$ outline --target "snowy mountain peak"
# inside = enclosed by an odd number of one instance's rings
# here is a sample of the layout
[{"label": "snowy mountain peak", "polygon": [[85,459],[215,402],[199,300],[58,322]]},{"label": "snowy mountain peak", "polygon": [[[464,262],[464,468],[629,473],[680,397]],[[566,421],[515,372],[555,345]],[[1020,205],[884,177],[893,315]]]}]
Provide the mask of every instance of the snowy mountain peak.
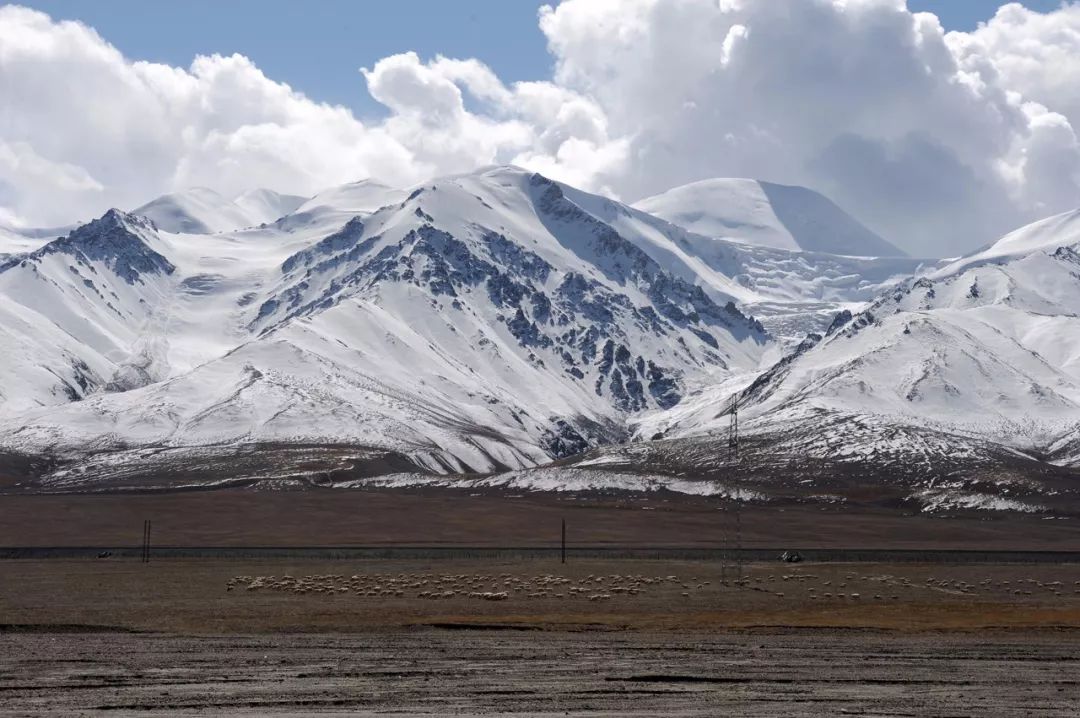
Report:
[{"label": "snowy mountain peak", "polygon": [[161,196],[133,210],[132,214],[149,218],[158,227],[164,231],[175,233],[204,234],[235,229],[249,225],[250,221],[237,206],[213,190],[206,188],[191,188],[181,191]]},{"label": "snowy mountain peak", "polygon": [[164,376],[163,361],[167,341],[161,334],[160,311],[175,284],[176,266],[164,255],[167,250],[150,220],[113,210],[34,251],[12,258],[0,267],[0,344],[10,349],[1,365],[0,409],[7,411],[79,401],[96,392],[141,385]]},{"label": "snowy mountain peak", "polygon": [[351,218],[358,215],[366,216],[381,208],[400,203],[409,193],[405,190],[399,189],[368,179],[330,188],[315,195],[275,222],[276,229],[294,233],[318,232],[325,235],[335,231]]},{"label": "snowy mountain peak", "polygon": [[295,209],[295,213],[304,214],[319,210],[333,210],[339,212],[358,214],[368,214],[380,208],[402,200],[408,194],[405,190],[394,188],[372,179],[365,179],[330,188],[319,193],[307,200]]},{"label": "snowy mountain peak", "polygon": [[[114,211],[0,267],[0,346],[14,347],[0,364],[0,448],[36,455],[116,451],[118,464],[163,448],[172,456],[190,457],[212,445],[225,453],[258,444],[340,450],[434,473],[529,467],[637,436],[669,447],[688,446],[718,467],[716,432],[728,429],[723,402],[737,392],[748,451],[773,451],[767,462],[889,461],[898,472],[913,456],[947,456],[954,445],[980,456],[1027,452],[1080,462],[1080,339],[1080,215],[1063,215],[1023,229],[995,245],[997,253],[946,266],[909,259],[848,257],[699,234],[615,200],[591,194],[518,167],[495,166],[398,190],[363,181],[324,192],[273,223],[198,237],[159,230],[155,219]],[[727,182],[744,197],[751,189],[767,199],[773,229],[795,239],[801,225],[777,205],[813,206],[800,189],[786,194],[764,183]],[[231,204],[273,208],[282,196],[258,189]],[[173,208],[218,200],[198,191],[171,200]]]},{"label": "snowy mountain peak", "polygon": [[233,204],[242,210],[252,225],[258,225],[270,223],[297,210],[303,204],[308,201],[307,197],[295,195],[282,194],[266,188],[261,188],[243,193],[233,200]]},{"label": "snowy mountain peak", "polygon": [[[204,443],[301,440],[371,446],[436,472],[529,466],[626,437],[625,418],[630,414],[673,407],[706,377],[722,377],[757,366],[770,341],[761,325],[645,252],[649,223],[618,223],[641,213],[515,167],[496,167],[378,196],[376,210],[359,214],[326,205],[295,212],[270,226],[195,239],[154,231],[151,222],[112,214],[77,236],[124,227],[167,264],[153,281],[128,283],[124,266],[95,261],[80,263],[54,251],[35,269],[0,277],[0,292],[48,297],[43,319],[29,306],[0,324],[17,327],[12,343],[29,347],[19,361],[1,369],[9,375],[35,377],[25,390],[0,394],[3,411],[26,411],[36,404],[51,407],[21,418],[19,435],[0,435],[0,440],[21,446],[144,445],[198,446]],[[345,188],[344,194],[373,189],[367,184]]]},{"label": "snowy mountain peak", "polygon": [[997,263],[1023,257],[1039,251],[1053,251],[1062,246],[1071,246],[1080,244],[1080,209],[1055,215],[1032,223],[1011,232],[984,248],[964,257],[959,258],[938,271],[935,275],[942,276],[961,271],[976,265],[988,263]]},{"label": "snowy mountain peak", "polygon": [[161,196],[133,210],[132,214],[146,217],[152,220],[159,229],[170,233],[207,234],[234,231],[270,223],[295,211],[308,200],[304,197],[279,193],[269,189],[261,188],[246,192],[231,201],[210,188],[197,187]]},{"label": "snowy mountain peak", "polygon": [[635,203],[634,207],[705,236],[726,238],[769,247],[863,257],[904,257],[904,253],[863,225],[822,194],[804,187],[783,185],[749,179],[715,178],[684,185]]},{"label": "snowy mountain peak", "polygon": [[[1080,214],[1068,213],[1021,228],[986,250],[929,275],[903,281],[858,312],[839,314],[824,336],[813,336],[761,375],[739,397],[756,430],[767,433],[774,427],[811,426],[826,415],[844,418],[839,422],[863,427],[883,421],[895,428],[889,435],[863,436],[852,460],[888,454],[900,455],[914,447],[888,439],[900,429],[970,438],[1071,463],[1080,459],[1080,441],[1074,428],[1080,407],[1080,324],[1075,308],[1080,304]],[[822,434],[817,438],[816,453],[839,438]],[[949,439],[934,451],[947,452]]]},{"label": "snowy mountain peak", "polygon": [[762,327],[732,305],[718,305],[700,288],[668,273],[629,239],[566,197],[562,187],[549,179],[511,167],[495,167],[467,175],[440,178],[409,191],[403,199],[362,217],[354,217],[314,244],[291,255],[280,266],[281,278],[254,312],[250,330],[267,342],[296,336],[300,328],[322,334],[331,326],[368,327],[364,333],[396,348],[395,362],[410,370],[397,392],[466,392],[466,407],[481,393],[485,403],[471,410],[475,417],[500,414],[502,431],[525,432],[533,446],[558,457],[619,435],[619,414],[673,406],[685,394],[688,375],[704,371],[722,373],[754,365],[768,338]]},{"label": "snowy mountain peak", "polygon": [[158,229],[151,219],[133,214],[126,213],[116,208],[110,208],[101,217],[77,228],[73,231],[92,226],[96,228],[95,233],[100,234],[102,230],[122,229],[129,231],[148,230],[152,231]]},{"label": "snowy mountain peak", "polygon": [[156,230],[153,222],[149,219],[128,214],[116,209],[110,209],[101,217],[77,228],[68,235],[53,241],[36,251],[24,256],[14,258],[0,266],[0,272],[25,262],[37,262],[48,255],[57,254],[70,255],[80,264],[102,263],[128,284],[141,283],[145,274],[172,274],[176,269],[167,259],[149,245],[148,241]]}]

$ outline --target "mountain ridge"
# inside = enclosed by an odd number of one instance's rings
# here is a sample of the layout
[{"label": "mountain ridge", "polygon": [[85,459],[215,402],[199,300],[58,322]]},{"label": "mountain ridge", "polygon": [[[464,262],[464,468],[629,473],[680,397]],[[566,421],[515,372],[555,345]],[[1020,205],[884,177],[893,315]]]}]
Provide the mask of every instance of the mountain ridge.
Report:
[{"label": "mountain ridge", "polygon": [[[212,234],[171,234],[147,219],[114,210],[65,237],[0,263],[0,332],[6,345],[20,348],[0,370],[0,449],[58,462],[41,484],[63,490],[109,480],[138,486],[148,472],[198,484],[189,472],[215,456],[232,481],[329,473],[359,482],[389,468],[421,476],[520,471],[505,485],[558,487],[558,471],[584,471],[601,484],[605,472],[649,471],[649,476],[695,476],[679,482],[644,480],[642,484],[708,492],[715,482],[750,481],[754,496],[850,496],[876,488],[886,500],[914,507],[1047,505],[1043,490],[1067,497],[1070,465],[1080,462],[1080,326],[1071,308],[1080,302],[1080,227],[1069,213],[1021,228],[987,250],[953,261],[854,257],[766,247],[697,234],[646,212],[515,167],[498,166],[394,190],[365,181],[324,193],[270,224]],[[735,460],[727,439],[730,398],[738,397],[743,448]]]},{"label": "mountain ridge", "polygon": [[[7,439],[23,447],[39,442],[57,451],[78,451],[79,446],[200,445],[208,440],[356,441],[361,434],[413,457],[430,471],[529,466],[616,438],[622,414],[676,403],[688,373],[755,366],[768,334],[733,304],[719,305],[699,286],[671,275],[635,244],[567,198],[560,184],[516,168],[499,168],[475,175],[440,179],[416,189],[400,202],[348,220],[338,231],[324,237],[320,229],[298,243],[298,250],[267,258],[250,290],[236,297],[231,330],[237,338],[226,354],[119,393],[101,389],[124,385],[94,380],[99,390],[78,403],[32,411]],[[205,263],[212,247],[234,247],[242,235],[261,248],[256,235],[294,237],[271,226],[232,235],[206,236],[194,247],[187,235],[160,234],[150,222],[134,218],[179,268],[148,315],[168,314],[155,367],[178,367],[175,354],[182,339],[176,320],[178,296],[195,308],[214,299],[231,280],[184,264],[181,247]],[[412,363],[410,371],[391,371],[390,360]]]},{"label": "mountain ridge", "polygon": [[713,178],[682,185],[634,203],[635,207],[702,235],[735,239],[762,246],[784,249],[824,252],[843,256],[906,257],[905,253],[876,234],[823,195],[805,187],[738,178]]}]

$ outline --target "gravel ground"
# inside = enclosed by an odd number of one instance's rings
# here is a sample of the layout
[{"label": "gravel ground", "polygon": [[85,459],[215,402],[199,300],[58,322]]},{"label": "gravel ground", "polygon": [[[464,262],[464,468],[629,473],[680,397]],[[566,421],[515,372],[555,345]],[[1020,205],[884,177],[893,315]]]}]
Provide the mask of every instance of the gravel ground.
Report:
[{"label": "gravel ground", "polygon": [[776,717],[818,715],[929,716],[1076,716],[1080,710],[1080,636],[1070,633],[899,635],[872,632],[628,633],[447,630],[423,629],[366,634],[282,635],[190,637],[160,634],[90,633],[3,633],[4,651],[0,652],[0,715],[305,715],[316,713],[359,715],[492,715],[747,716]]}]

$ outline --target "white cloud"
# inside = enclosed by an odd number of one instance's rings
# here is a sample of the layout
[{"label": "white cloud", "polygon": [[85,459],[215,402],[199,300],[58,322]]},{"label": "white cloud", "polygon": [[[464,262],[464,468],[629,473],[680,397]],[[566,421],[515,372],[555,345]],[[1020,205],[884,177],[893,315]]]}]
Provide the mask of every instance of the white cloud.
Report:
[{"label": "white cloud", "polygon": [[[382,59],[371,69],[362,70],[372,96],[393,111],[382,126],[389,134],[441,173],[468,171],[480,165],[501,162],[516,162],[590,188],[597,186],[601,174],[617,175],[625,160],[626,142],[609,137],[605,115],[596,103],[582,95],[549,82],[521,82],[507,88],[489,68],[475,60],[456,60],[440,57],[424,64],[416,53],[410,52]],[[478,111],[467,110],[466,93],[479,107]]]},{"label": "white cloud", "polygon": [[1075,123],[1080,119],[1080,4],[1074,0],[1056,11],[1048,13],[1034,12],[1015,2],[1003,5],[990,20],[971,33],[952,33],[946,38],[954,52],[961,58],[975,58],[984,63],[984,72],[992,68],[1003,86],[1020,90],[1026,99],[1051,107]]},{"label": "white cloud", "polygon": [[15,207],[32,214],[39,211],[46,213],[56,194],[69,197],[85,197],[93,201],[102,197],[106,189],[83,168],[63,162],[54,162],[42,157],[26,142],[7,143],[0,138],[0,177],[18,178],[18,182],[6,182],[0,186],[0,207],[6,203],[12,207],[3,207],[2,215],[6,223],[23,224],[21,217],[15,213]]},{"label": "white cloud", "polygon": [[[307,193],[328,185],[375,173],[393,182],[417,181],[426,170],[415,161],[413,153],[379,128],[364,127],[346,109],[313,102],[283,84],[270,81],[245,57],[197,57],[188,70],[126,59],[91,29],[74,22],[55,22],[42,13],[14,6],[0,7],[0,87],[4,87],[4,111],[0,113],[0,142],[34,161],[0,161],[0,189],[0,204],[13,203],[8,211],[27,223],[62,223],[97,215],[110,206],[131,208],[161,193],[192,185],[209,185],[231,194],[265,183],[285,191]],[[65,181],[49,184],[45,168]]]},{"label": "white cloud", "polygon": [[271,79],[245,57],[197,57],[187,69],[126,59],[90,28],[19,7],[0,7],[0,86],[6,91],[0,118],[0,214],[32,223],[59,223],[98,214],[108,206],[133,207],[155,195],[190,185],[209,185],[230,194],[260,185],[302,194],[369,175],[399,186],[493,162],[519,163],[577,185],[633,199],[707,176],[747,176],[812,186],[827,193],[886,236],[917,253],[954,253],[971,248],[1023,222],[1080,205],[1080,156],[1075,129],[1080,119],[1080,3],[1045,15],[1008,5],[974,33],[944,33],[934,15],[909,13],[902,0],[568,0],[538,15],[556,65],[552,78],[507,85],[478,60],[437,57],[427,61],[412,52],[386,57],[361,73],[371,95],[390,110],[386,120],[364,124],[344,108],[318,103]]},{"label": "white cloud", "polygon": [[[901,0],[746,0],[719,4],[711,0],[570,0],[541,12],[541,26],[557,59],[556,81],[598,100],[614,133],[632,138],[631,161],[622,176],[600,178],[630,197],[661,191],[669,186],[711,176],[747,176],[808,185],[826,192],[888,237],[917,253],[960,252],[1045,213],[1080,205],[1074,140],[1067,125],[1029,104],[1023,82],[1010,83],[995,67],[992,52],[970,48],[960,53],[961,36],[947,38],[934,15],[909,13]],[[1042,102],[1054,110],[1051,91]],[[1080,87],[1080,70],[1072,75]]]},{"label": "white cloud", "polygon": [[73,22],[56,22],[43,13],[15,6],[0,7],[0,82],[5,110],[0,113],[0,210],[6,218],[32,224],[58,224],[97,215],[110,206],[132,208],[161,193],[203,184],[232,195],[262,184],[287,193],[310,194],[329,186],[370,176],[395,185],[409,185],[442,173],[468,171],[480,165],[519,159],[591,187],[599,172],[614,173],[624,145],[607,137],[604,115],[592,101],[544,81],[507,87],[481,62],[438,57],[426,64],[413,52],[386,57],[362,73],[372,96],[391,110],[388,118],[377,124],[363,124],[346,108],[314,102],[284,84],[269,79],[246,57],[197,56],[188,69],[128,60],[87,26]]}]

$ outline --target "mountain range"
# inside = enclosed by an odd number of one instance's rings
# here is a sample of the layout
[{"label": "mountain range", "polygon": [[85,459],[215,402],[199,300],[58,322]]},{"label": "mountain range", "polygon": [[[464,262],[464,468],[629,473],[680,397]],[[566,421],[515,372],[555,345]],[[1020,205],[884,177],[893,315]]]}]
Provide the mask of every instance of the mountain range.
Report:
[{"label": "mountain range", "polygon": [[[166,195],[129,212],[115,210],[51,239],[50,232],[0,231],[0,339],[9,350],[0,366],[0,469],[19,490],[327,483],[377,486],[427,484],[555,490],[653,490],[724,494],[749,500],[871,504],[925,511],[985,509],[1063,511],[1071,504],[1072,469],[1080,460],[1080,327],[1074,309],[1080,299],[1080,212],[1053,217],[1018,230],[972,256],[951,260],[910,258],[813,190],[746,180],[705,180],[629,205],[514,167],[498,166],[398,189],[363,180],[304,198],[259,189],[229,200],[206,188]],[[738,449],[729,440],[733,405],[740,419]]]}]

